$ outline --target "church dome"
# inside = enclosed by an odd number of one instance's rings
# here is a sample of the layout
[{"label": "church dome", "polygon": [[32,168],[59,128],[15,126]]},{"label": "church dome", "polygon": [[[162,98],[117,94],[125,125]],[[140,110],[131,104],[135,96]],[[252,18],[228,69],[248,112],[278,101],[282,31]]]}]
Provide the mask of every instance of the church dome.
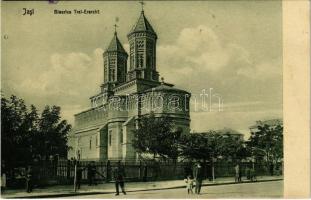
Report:
[{"label": "church dome", "polygon": [[181,89],[176,88],[172,87],[174,86],[168,85],[164,83],[165,84],[162,84],[156,87],[145,90],[145,92],[158,91],[169,91],[173,92],[186,93],[190,93],[186,91]]}]

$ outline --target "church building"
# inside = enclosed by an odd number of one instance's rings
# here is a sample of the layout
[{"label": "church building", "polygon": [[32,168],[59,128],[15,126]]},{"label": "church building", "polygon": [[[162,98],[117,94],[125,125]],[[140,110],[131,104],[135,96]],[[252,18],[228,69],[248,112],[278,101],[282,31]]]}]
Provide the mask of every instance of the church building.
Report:
[{"label": "church building", "polygon": [[68,139],[68,145],[71,147],[68,153],[68,158],[78,157],[82,160],[135,160],[139,158],[138,154],[132,146],[133,131],[137,126],[137,121],[140,117],[154,113],[155,117],[168,116],[172,118],[174,122],[174,127],[180,129],[185,133],[190,133],[190,128],[189,101],[191,96],[189,92],[175,88],[173,84],[165,83],[163,78],[159,82],[159,73],[156,66],[156,50],[157,34],[147,19],[143,10],[142,10],[137,22],[127,36],[129,44],[129,52],[126,52],[119,39],[116,30],[109,45],[103,54],[103,81],[100,87],[100,92],[90,98],[90,109],[81,112],[74,115],[75,121],[73,128],[70,133]]}]

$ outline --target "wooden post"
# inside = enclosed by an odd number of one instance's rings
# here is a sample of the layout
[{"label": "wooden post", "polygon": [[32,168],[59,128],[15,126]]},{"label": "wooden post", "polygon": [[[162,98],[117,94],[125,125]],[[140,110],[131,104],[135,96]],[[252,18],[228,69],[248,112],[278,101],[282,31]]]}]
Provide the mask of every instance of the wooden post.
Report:
[{"label": "wooden post", "polygon": [[214,162],[214,158],[212,158],[212,171],[213,183],[215,180],[215,173]]},{"label": "wooden post", "polygon": [[139,180],[142,180],[142,164],[140,159],[139,164]]},{"label": "wooden post", "polygon": [[74,166],[75,164],[74,173],[74,191],[75,193],[77,189],[76,185],[77,181],[77,160],[74,160]]},{"label": "wooden post", "polygon": [[80,153],[78,150],[77,155],[77,159],[75,159],[75,163],[74,178],[74,191],[75,193],[77,189],[76,184],[77,186],[77,168],[78,162],[80,159]]}]

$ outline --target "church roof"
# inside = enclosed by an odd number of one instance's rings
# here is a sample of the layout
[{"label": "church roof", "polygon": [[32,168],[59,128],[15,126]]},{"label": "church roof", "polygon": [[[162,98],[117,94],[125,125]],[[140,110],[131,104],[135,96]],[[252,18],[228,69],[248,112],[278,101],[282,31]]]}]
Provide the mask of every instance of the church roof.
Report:
[{"label": "church roof", "polygon": [[137,22],[133,27],[129,34],[136,32],[140,32],[144,31],[152,33],[156,35],[156,34],[153,28],[147,19],[144,14],[144,11],[142,11],[140,16]]},{"label": "church roof", "polygon": [[106,51],[107,52],[113,52],[118,51],[116,52],[126,53],[126,52],[123,47],[120,41],[117,36],[117,33],[115,32],[114,36],[109,45]]}]

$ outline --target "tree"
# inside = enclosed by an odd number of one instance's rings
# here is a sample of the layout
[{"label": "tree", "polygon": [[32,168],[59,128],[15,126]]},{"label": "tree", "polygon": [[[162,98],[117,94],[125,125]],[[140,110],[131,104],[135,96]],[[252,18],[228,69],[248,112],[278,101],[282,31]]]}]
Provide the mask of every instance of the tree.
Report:
[{"label": "tree", "polygon": [[212,161],[213,159],[222,158],[234,160],[239,160],[245,158],[247,154],[243,139],[232,134],[232,131],[228,131],[224,132],[223,130],[217,131],[213,131],[211,130],[205,133],[195,133],[184,135],[180,141],[180,151],[181,151],[180,155],[189,159],[203,160],[208,161]]},{"label": "tree", "polygon": [[263,124],[265,125],[260,125],[257,127],[257,131],[255,131],[251,132],[251,135],[248,142],[248,148],[252,150],[254,156],[257,157],[263,157],[267,162],[268,163],[273,163],[280,161],[281,158],[283,158],[283,126],[281,125],[272,126],[267,124]]},{"label": "tree", "polygon": [[30,151],[27,151],[29,147],[28,141],[29,141],[36,123],[35,121],[37,115],[33,105],[31,107],[32,109],[29,113],[24,101],[21,99],[19,99],[14,95],[7,99],[3,97],[1,99],[1,139],[2,139],[1,143],[2,159],[7,165],[11,165],[19,161],[27,160],[31,155]]},{"label": "tree", "polygon": [[33,142],[36,142],[36,153],[42,157],[47,158],[52,155],[58,155],[64,158],[67,154],[68,147],[67,144],[67,135],[71,128],[71,125],[68,124],[66,120],[61,120],[60,113],[60,106],[46,106],[43,111],[39,120],[38,127],[37,139]]},{"label": "tree", "polygon": [[1,139],[2,161],[4,161],[6,165],[12,168],[20,164],[24,165],[31,161],[36,156],[47,158],[51,155],[59,154],[61,156],[66,156],[67,152],[67,134],[71,127],[66,120],[60,120],[60,107],[54,106],[51,108],[47,106],[39,117],[38,112],[34,105],[30,105],[30,109],[26,106],[24,101],[13,95],[8,99],[1,96]]},{"label": "tree", "polygon": [[214,131],[210,131],[206,133],[197,133],[187,134],[183,135],[180,141],[180,155],[191,160],[193,159],[197,160],[212,161],[212,158],[216,158],[216,157],[220,156],[221,149],[220,148],[219,141],[220,135],[218,134]]},{"label": "tree", "polygon": [[168,159],[169,158],[175,160],[177,159],[179,151],[178,150],[178,142],[182,132],[181,128],[176,130],[174,128],[174,123],[172,119],[166,116],[159,117],[155,117],[153,113],[150,113],[150,115],[141,117],[138,121],[138,128],[133,131],[134,135],[134,138],[132,142],[134,148],[140,153],[149,153],[153,155],[153,158],[156,158],[157,155],[164,159]]},{"label": "tree", "polygon": [[221,136],[219,144],[220,146],[221,156],[227,160],[238,161],[250,156],[250,152],[247,149],[241,133],[231,129],[225,129],[217,131]]}]

